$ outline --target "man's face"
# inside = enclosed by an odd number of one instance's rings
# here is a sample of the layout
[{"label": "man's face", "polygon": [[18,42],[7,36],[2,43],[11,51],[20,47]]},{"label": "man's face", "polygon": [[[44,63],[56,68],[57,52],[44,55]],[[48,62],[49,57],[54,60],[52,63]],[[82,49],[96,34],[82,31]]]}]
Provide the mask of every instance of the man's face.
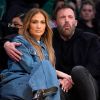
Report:
[{"label": "man's face", "polygon": [[75,15],[72,9],[68,8],[66,8],[59,10],[57,13],[56,21],[57,23],[57,27],[60,34],[63,38],[67,39],[71,37],[74,33],[75,28],[77,24],[77,22],[75,18]]},{"label": "man's face", "polygon": [[82,19],[84,19],[86,21],[92,21],[95,15],[95,12],[92,6],[93,5],[86,4],[86,6],[85,4],[81,10],[80,14]]}]

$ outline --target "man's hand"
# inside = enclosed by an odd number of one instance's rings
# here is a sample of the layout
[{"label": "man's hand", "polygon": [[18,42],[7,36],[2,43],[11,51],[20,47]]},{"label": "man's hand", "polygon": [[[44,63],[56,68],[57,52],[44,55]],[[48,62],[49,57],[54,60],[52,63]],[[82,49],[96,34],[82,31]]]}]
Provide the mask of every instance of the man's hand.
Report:
[{"label": "man's hand", "polygon": [[7,41],[6,43],[5,41],[4,48],[6,51],[6,52],[10,58],[11,58],[16,61],[22,60],[21,59],[21,57],[22,53],[16,49],[16,46],[20,46],[21,44],[22,43],[12,42]]}]

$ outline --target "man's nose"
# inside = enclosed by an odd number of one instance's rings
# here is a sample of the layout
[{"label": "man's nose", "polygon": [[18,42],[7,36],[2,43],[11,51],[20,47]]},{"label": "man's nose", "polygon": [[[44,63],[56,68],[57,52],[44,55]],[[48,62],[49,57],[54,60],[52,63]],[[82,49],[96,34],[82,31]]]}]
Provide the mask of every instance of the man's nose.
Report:
[{"label": "man's nose", "polygon": [[66,16],[65,21],[66,22],[68,22],[68,18]]},{"label": "man's nose", "polygon": [[65,16],[65,20],[68,20],[68,16]]}]

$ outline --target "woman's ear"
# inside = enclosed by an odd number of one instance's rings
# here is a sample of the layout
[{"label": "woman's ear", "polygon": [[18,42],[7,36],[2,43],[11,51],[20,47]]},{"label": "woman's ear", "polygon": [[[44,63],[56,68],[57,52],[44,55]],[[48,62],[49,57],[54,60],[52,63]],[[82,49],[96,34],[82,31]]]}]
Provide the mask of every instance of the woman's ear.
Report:
[{"label": "woman's ear", "polygon": [[43,34],[47,34],[48,32],[47,31]]},{"label": "woman's ear", "polygon": [[47,30],[46,28],[44,34],[47,34],[48,33]]}]

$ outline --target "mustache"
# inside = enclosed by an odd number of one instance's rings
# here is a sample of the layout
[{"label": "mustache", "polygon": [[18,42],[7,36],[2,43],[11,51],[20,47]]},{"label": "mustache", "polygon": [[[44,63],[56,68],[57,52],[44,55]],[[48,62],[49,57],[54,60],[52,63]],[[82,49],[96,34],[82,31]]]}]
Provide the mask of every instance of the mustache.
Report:
[{"label": "mustache", "polygon": [[68,26],[66,27],[71,27],[69,23],[67,21],[64,25],[64,27]]},{"label": "mustache", "polygon": [[69,22],[67,21],[66,20],[64,25],[69,25],[70,26]]}]

